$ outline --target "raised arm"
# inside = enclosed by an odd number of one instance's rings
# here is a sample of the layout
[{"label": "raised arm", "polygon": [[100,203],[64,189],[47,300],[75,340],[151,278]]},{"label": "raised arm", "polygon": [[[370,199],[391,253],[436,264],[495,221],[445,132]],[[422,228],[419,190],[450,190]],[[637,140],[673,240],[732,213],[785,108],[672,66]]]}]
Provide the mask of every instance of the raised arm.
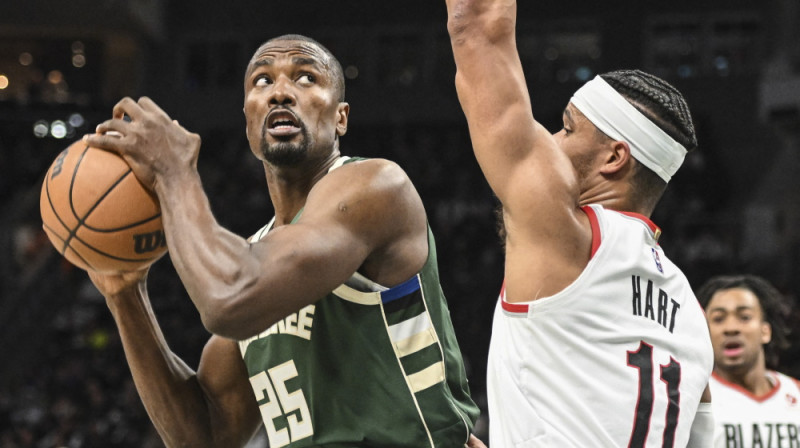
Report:
[{"label": "raised arm", "polygon": [[576,172],[565,152],[560,149],[556,140],[533,116],[530,98],[515,41],[516,15],[516,2],[511,0],[447,0],[448,28],[456,64],[456,89],[468,123],[474,153],[488,182],[502,204],[506,236],[506,293],[511,301],[529,300],[558,292],[576,278],[588,261],[591,235],[588,219],[578,206],[580,193]]},{"label": "raised arm", "polygon": [[[447,0],[449,32],[457,69],[456,84],[459,99],[467,119],[475,155],[490,185],[506,209],[514,207],[515,193],[523,185],[545,188],[553,182],[556,189],[575,188],[568,184],[571,176],[567,159],[558,151],[553,136],[534,119],[528,90],[516,45],[516,2],[509,0]],[[530,182],[532,169],[544,182]]]},{"label": "raised arm", "polygon": [[[115,110],[115,119],[99,125],[99,134],[88,137],[88,144],[117,151],[127,158],[137,176],[158,194],[171,259],[206,327],[215,334],[236,339],[244,339],[265,330],[282,318],[323,297],[345,281],[360,267],[374,281],[390,286],[407,280],[423,265],[427,254],[426,223],[422,202],[404,172],[392,162],[373,160],[348,164],[323,177],[308,194],[301,220],[292,225],[278,227],[253,244],[221,227],[213,215],[195,166],[200,143],[198,138],[174,122],[150,100],[143,98],[137,103],[130,99],[122,100]],[[120,119],[123,112],[131,117],[131,123]],[[100,135],[114,130],[123,136]]]},{"label": "raised arm", "polygon": [[245,367],[235,342],[214,336],[205,347],[196,373],[170,350],[153,313],[146,289],[146,271],[116,275],[89,274],[104,295],[117,325],[136,388],[155,427],[168,447],[188,446],[197,447],[233,447],[244,446],[261,424],[260,414],[249,383]]}]

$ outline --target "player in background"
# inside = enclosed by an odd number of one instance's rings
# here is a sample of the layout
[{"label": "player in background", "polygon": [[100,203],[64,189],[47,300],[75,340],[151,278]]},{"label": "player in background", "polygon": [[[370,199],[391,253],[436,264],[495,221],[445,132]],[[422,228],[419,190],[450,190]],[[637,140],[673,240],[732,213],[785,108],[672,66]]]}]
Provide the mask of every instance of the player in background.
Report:
[{"label": "player in background", "polygon": [[705,317],[684,274],[665,256],[657,241],[661,230],[648,219],[671,177],[697,143],[689,110],[681,94],[660,78],[638,71],[617,71],[598,76],[579,89],[563,110],[563,129],[552,135],[535,119],[515,40],[516,2],[509,0],[447,0],[448,26],[457,69],[455,86],[468,123],[474,152],[485,177],[501,203],[505,237],[505,279],[494,317],[487,373],[490,447],[662,447],[709,446],[713,426],[707,386],[714,359]]},{"label": "player in background", "polygon": [[270,447],[443,447],[484,446],[470,434],[479,411],[470,397],[464,366],[438,277],[435,247],[421,199],[404,171],[392,162],[376,159],[362,160],[340,156],[340,139],[348,128],[349,105],[344,100],[344,78],[338,61],[324,46],[304,36],[288,35],[266,41],[255,53],[247,66],[244,85],[244,113],[250,150],[263,164],[275,218],[248,241],[222,228],[214,218],[196,168],[201,139],[183,128],[148,98],[122,100],[114,107],[113,118],[97,126],[97,134],[86,137],[88,144],[121,153],[141,181],[158,195],[171,259],[206,328],[213,333],[204,350],[196,373],[170,351],[151,309],[146,284],[146,272],[90,276],[105,297],[118,327],[136,386],[154,425],[168,446],[229,447],[245,445],[261,424],[265,425]]},{"label": "player in background", "polygon": [[776,288],[765,279],[754,275],[733,275],[711,277],[697,291],[698,299],[705,309],[714,350],[715,364],[710,384],[716,425],[715,434],[715,447],[723,448],[780,447],[800,447],[800,388],[798,380],[776,371],[780,351],[788,347],[788,329],[784,318],[788,309],[785,299]]}]

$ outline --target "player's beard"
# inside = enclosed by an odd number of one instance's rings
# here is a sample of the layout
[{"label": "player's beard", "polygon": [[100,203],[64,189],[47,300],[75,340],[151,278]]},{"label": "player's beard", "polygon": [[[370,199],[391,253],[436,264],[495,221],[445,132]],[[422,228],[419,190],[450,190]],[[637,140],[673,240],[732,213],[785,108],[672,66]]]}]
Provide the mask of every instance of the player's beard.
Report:
[{"label": "player's beard", "polygon": [[593,154],[580,154],[571,158],[571,162],[575,170],[579,184],[581,197],[580,198],[580,205],[587,205],[583,201],[583,195],[587,188],[586,183],[590,176],[591,171],[593,168]]},{"label": "player's beard", "polygon": [[300,142],[280,141],[271,145],[265,137],[266,132],[266,128],[262,131],[261,148],[261,153],[266,161],[275,166],[282,166],[286,167],[295,166],[305,159],[312,142],[306,127],[300,124],[302,138]]}]

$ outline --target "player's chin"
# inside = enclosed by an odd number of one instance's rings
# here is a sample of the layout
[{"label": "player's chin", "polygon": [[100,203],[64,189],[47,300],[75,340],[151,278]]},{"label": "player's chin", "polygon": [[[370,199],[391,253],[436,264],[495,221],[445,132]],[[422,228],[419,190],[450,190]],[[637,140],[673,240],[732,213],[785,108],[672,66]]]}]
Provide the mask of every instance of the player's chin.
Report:
[{"label": "player's chin", "polygon": [[716,361],[717,368],[734,373],[743,370],[747,370],[747,365],[743,357],[739,356],[734,357],[725,357],[721,359]]},{"label": "player's chin", "polygon": [[264,159],[273,165],[288,167],[294,166],[302,162],[305,158],[308,151],[305,145],[289,142],[281,142],[267,146],[262,146],[262,154]]}]

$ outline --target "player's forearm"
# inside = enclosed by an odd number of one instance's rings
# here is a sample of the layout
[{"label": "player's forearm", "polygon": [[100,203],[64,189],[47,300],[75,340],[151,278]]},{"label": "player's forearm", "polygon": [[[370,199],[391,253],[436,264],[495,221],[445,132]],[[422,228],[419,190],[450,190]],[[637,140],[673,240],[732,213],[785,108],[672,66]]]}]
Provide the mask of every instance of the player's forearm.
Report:
[{"label": "player's forearm", "polygon": [[497,114],[504,114],[509,104],[514,104],[526,97],[525,84],[516,47],[515,29],[516,25],[516,2],[505,0],[448,0],[448,29],[457,70],[456,77],[456,86],[460,101],[470,123],[471,128],[476,127],[481,135],[484,130],[497,129],[496,122]]},{"label": "player's forearm", "polygon": [[117,324],[125,353],[139,395],[154,425],[167,446],[191,446],[195,447],[212,446],[207,442],[211,441],[209,414],[205,398],[193,371],[169,349],[152,311],[143,281],[136,290],[123,291],[107,299],[108,305]]},{"label": "player's forearm", "polygon": [[513,195],[514,188],[510,187],[511,175],[520,165],[521,161],[529,155],[534,142],[534,125],[527,86],[516,46],[515,29],[516,2],[504,0],[450,0],[448,4],[448,28],[457,69],[455,83],[460,103],[467,119],[473,149],[478,162],[492,189],[505,205],[510,191]]},{"label": "player's forearm", "polygon": [[170,257],[188,293],[199,312],[206,328],[214,334],[240,340],[248,336],[247,323],[253,319],[253,309],[246,306],[248,295],[260,276],[267,275],[261,271],[259,262],[250,251],[250,244],[243,238],[230,232],[219,225],[212,213],[208,199],[202,187],[198,173],[194,172],[159,182],[156,187],[159,198]]}]

